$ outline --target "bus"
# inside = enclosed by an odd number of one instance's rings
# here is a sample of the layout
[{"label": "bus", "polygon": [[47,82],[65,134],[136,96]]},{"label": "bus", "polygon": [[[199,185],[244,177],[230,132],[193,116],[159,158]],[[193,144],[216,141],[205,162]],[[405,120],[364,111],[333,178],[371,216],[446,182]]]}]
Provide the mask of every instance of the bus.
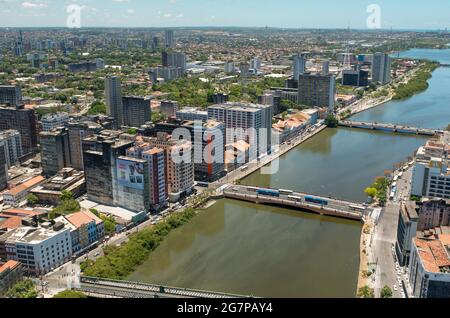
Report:
[{"label": "bus", "polygon": [[294,192],[290,190],[281,189],[279,190],[280,194],[288,195],[292,195]]},{"label": "bus", "polygon": [[356,205],[350,205],[349,208],[351,211],[355,211],[364,212],[366,211],[366,208],[362,206]]},{"label": "bus", "polygon": [[306,202],[314,203],[316,204],[327,205],[330,203],[326,200],[310,196],[306,196],[305,199]]},{"label": "bus", "polygon": [[278,197],[280,196],[280,192],[275,190],[261,189],[257,191],[257,194],[260,195],[269,196]]},{"label": "bus", "polygon": [[246,187],[248,191],[252,192],[256,192],[261,188],[256,187],[253,187],[249,186],[250,187]]},{"label": "bus", "polygon": [[289,198],[289,199],[293,201],[302,202],[303,200],[303,198],[297,196],[293,196],[291,195],[287,197]]}]

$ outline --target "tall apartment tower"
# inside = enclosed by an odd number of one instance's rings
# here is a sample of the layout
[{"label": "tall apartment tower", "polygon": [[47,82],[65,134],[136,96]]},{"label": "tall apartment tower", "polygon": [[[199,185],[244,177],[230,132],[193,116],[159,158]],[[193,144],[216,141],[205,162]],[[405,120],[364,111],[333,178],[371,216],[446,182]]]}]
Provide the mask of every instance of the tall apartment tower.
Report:
[{"label": "tall apartment tower", "polygon": [[307,74],[303,74],[299,76],[299,87],[298,91],[299,95],[298,102],[302,105],[306,105],[312,107],[327,107],[330,112],[334,111],[335,103],[335,97],[336,87],[335,78],[333,75]]},{"label": "tall apartment tower", "polygon": [[79,171],[84,171],[83,155],[83,151],[82,144],[83,139],[99,133],[103,129],[101,125],[91,122],[69,122],[67,125],[68,129],[70,146],[71,164],[73,168]]},{"label": "tall apartment tower", "polygon": [[27,154],[37,152],[37,125],[36,116],[34,110],[30,109],[25,109],[23,105],[20,105],[15,107],[0,107],[0,130],[8,130],[13,129],[19,131],[21,137],[23,154]]},{"label": "tall apartment tower", "polygon": [[23,156],[22,143],[20,133],[16,130],[8,130],[4,131],[0,131],[0,143],[3,143],[5,147],[6,163],[7,167],[9,168],[20,163],[19,159]]},{"label": "tall apartment tower", "polygon": [[169,52],[165,51],[163,52],[162,53],[162,63],[164,67],[170,67],[181,68],[183,73],[187,72],[186,71],[186,55],[185,53],[177,52]]},{"label": "tall apartment tower", "polygon": [[8,106],[16,107],[22,103],[22,98],[21,89],[19,86],[9,85],[0,85],[0,105],[4,104]]},{"label": "tall apartment tower", "polygon": [[135,97],[131,97],[127,96],[122,98],[124,124],[125,126],[134,127],[138,128],[144,124],[151,121],[151,98]]},{"label": "tall apartment tower", "polygon": [[7,188],[8,172],[7,168],[6,159],[5,145],[3,141],[0,141],[0,191],[1,191]]},{"label": "tall apartment tower", "polygon": [[300,75],[304,74],[306,70],[306,55],[302,53],[303,54],[297,54],[293,56],[293,74],[294,80],[298,81]]},{"label": "tall apartment tower", "polygon": [[41,132],[40,135],[41,152],[43,173],[44,176],[49,177],[56,175],[59,171],[66,167],[70,167],[71,163],[70,159],[71,157],[70,153],[69,136],[67,128],[59,128],[49,132]]},{"label": "tall apartment tower", "polygon": [[176,112],[180,109],[179,108],[178,102],[174,101],[164,100],[166,101],[161,101],[160,109],[160,113],[166,118],[174,117],[176,116]]},{"label": "tall apartment tower", "polygon": [[385,85],[391,82],[391,59],[388,54],[384,53],[375,53],[373,57],[372,72],[372,81],[382,83],[380,84]]},{"label": "tall apartment tower", "polygon": [[326,60],[322,62],[322,75],[327,76],[325,75],[329,75],[330,71],[330,61]]},{"label": "tall apartment tower", "polygon": [[113,117],[115,120],[115,127],[121,127],[124,123],[122,93],[120,78],[114,76],[105,78],[105,90],[107,111],[107,115]]},{"label": "tall apartment tower", "polygon": [[175,46],[175,38],[174,31],[172,30],[166,30],[165,33],[165,44],[166,48],[174,48]]}]

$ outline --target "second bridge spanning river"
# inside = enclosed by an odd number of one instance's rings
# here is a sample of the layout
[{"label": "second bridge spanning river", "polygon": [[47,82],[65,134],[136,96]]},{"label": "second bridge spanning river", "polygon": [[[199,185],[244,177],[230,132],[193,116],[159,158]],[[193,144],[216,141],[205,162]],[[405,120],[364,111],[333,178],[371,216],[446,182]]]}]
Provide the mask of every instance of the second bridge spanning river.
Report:
[{"label": "second bridge spanning river", "polygon": [[434,136],[443,134],[444,132],[441,130],[423,128],[419,128],[406,126],[392,124],[378,123],[359,122],[351,121],[339,121],[339,126],[344,127],[361,129],[376,130],[397,133],[410,134],[428,136]]},{"label": "second bridge spanning river", "polygon": [[375,210],[364,204],[352,202],[331,198],[313,195],[280,189],[278,190],[248,186],[228,185],[223,191],[224,196],[227,198],[251,202],[259,204],[273,205],[305,211],[328,216],[350,219],[360,221],[364,220],[364,217],[372,214]]}]

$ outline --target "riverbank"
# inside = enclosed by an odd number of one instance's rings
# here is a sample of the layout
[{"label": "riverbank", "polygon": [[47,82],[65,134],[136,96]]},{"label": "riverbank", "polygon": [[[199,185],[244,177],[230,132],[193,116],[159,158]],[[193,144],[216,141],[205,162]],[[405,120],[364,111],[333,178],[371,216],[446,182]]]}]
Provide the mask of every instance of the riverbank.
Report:
[{"label": "riverbank", "polygon": [[403,100],[411,97],[419,93],[427,90],[429,87],[428,79],[432,78],[432,73],[439,67],[440,63],[434,62],[429,62],[427,61],[423,63],[423,65],[419,66],[419,69],[408,82],[399,84],[399,86],[395,89],[395,93],[392,99],[395,100]]}]

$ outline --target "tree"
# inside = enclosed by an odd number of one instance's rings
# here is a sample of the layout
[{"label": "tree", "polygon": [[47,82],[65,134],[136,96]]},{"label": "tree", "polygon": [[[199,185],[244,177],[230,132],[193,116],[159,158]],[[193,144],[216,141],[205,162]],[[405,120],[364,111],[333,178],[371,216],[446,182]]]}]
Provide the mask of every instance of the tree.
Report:
[{"label": "tree", "polygon": [[63,190],[61,195],[60,197],[60,201],[64,201],[73,200],[73,193],[71,191]]},{"label": "tree", "polygon": [[382,289],[381,294],[381,298],[392,298],[393,294],[392,290],[387,286],[386,286]]},{"label": "tree", "polygon": [[366,189],[365,192],[369,197],[373,198],[377,197],[378,193],[378,190],[376,188],[370,187]]},{"label": "tree", "polygon": [[12,288],[7,291],[6,296],[12,298],[37,298],[38,294],[38,292],[34,283],[31,279],[23,279],[23,280],[14,285]]},{"label": "tree", "polygon": [[132,135],[136,135],[138,132],[139,131],[135,128],[129,128],[127,132],[128,134]]},{"label": "tree", "polygon": [[58,298],[63,299],[61,298],[71,299],[84,298],[88,298],[84,293],[76,291],[66,290],[55,295],[53,298]]},{"label": "tree", "polygon": [[330,128],[334,128],[338,127],[339,122],[337,118],[334,116],[335,115],[329,114],[325,120],[325,124]]},{"label": "tree", "polygon": [[360,298],[375,298],[375,294],[374,289],[373,289],[366,285],[366,286],[363,287],[359,289],[357,297],[358,296]]},{"label": "tree", "polygon": [[36,195],[32,194],[29,194],[27,197],[27,202],[30,206],[34,206],[38,204],[39,203],[39,199]]}]

